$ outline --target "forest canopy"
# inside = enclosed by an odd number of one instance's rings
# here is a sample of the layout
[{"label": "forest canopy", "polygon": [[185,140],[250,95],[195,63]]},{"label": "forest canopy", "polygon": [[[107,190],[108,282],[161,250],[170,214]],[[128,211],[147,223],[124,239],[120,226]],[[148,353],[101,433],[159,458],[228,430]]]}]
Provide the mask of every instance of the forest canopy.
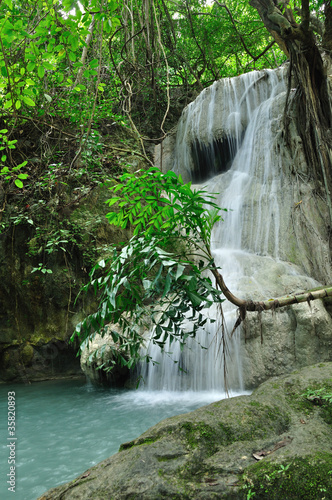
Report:
[{"label": "forest canopy", "polygon": [[[146,133],[160,134],[160,126],[169,107],[184,104],[199,91],[217,79],[260,68],[277,66],[285,59],[259,18],[257,11],[245,2],[229,1],[225,4],[200,0],[180,2],[161,0],[124,1],[110,0],[55,1],[51,0],[25,1],[3,0],[0,5],[0,96],[3,119],[50,119],[60,116],[79,126],[87,123],[93,114],[97,121],[107,117],[132,114],[135,125]],[[169,126],[175,125],[170,112]]]}]

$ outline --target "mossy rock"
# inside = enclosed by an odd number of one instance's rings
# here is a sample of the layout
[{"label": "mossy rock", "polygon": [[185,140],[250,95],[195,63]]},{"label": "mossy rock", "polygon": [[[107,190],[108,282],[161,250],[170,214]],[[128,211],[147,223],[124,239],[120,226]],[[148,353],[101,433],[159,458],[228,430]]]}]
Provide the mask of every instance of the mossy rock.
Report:
[{"label": "mossy rock", "polygon": [[26,344],[21,350],[20,354],[22,363],[25,365],[27,365],[31,364],[34,354],[34,350],[31,344]]},{"label": "mossy rock", "polygon": [[324,453],[319,452],[303,457],[294,457],[290,460],[279,464],[263,462],[248,468],[245,475],[245,490],[255,492],[254,498],[263,500],[297,500],[304,497],[306,500],[327,499],[332,498],[332,453]]}]

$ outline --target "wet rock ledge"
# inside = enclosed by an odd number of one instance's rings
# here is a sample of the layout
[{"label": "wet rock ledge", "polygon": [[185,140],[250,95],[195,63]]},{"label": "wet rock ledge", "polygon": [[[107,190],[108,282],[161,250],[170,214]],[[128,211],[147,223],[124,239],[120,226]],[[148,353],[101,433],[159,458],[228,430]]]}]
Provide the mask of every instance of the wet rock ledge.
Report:
[{"label": "wet rock ledge", "polygon": [[308,389],[321,389],[332,393],[332,363],[323,363],[295,371],[288,375],[273,378],[264,383],[250,395],[219,401],[186,414],[166,419],[148,430],[135,440],[122,444],[118,453],[88,470],[71,482],[49,490],[38,500],[101,499],[245,499],[249,498],[260,499],[332,499],[332,404],[326,403],[318,398],[308,399],[302,395]]}]

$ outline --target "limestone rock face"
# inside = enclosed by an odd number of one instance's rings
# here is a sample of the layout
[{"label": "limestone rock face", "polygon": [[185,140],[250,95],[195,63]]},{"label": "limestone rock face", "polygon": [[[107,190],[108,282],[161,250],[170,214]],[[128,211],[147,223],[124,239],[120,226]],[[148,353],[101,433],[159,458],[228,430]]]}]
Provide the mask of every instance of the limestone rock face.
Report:
[{"label": "limestone rock face", "polygon": [[247,499],[249,490],[263,499],[332,498],[332,412],[326,406],[315,406],[302,395],[309,388],[322,388],[332,391],[332,363],[313,366],[263,383],[251,396],[242,396],[213,403],[190,413],[169,418],[152,427],[138,438],[122,445],[119,453],[91,468],[75,480],[48,491],[39,500],[135,499],[154,500],[163,498],[192,499]]},{"label": "limestone rock face", "polygon": [[[247,313],[247,317],[241,328],[240,337],[240,356],[245,389],[251,389],[271,377],[281,375],[315,363],[332,360],[332,321],[330,304],[321,300],[316,300],[309,304],[303,303],[260,313]],[[230,288],[237,286],[243,297],[259,301],[263,296],[267,299],[317,287],[319,283],[303,273],[299,267],[285,262],[275,262],[271,257],[266,257],[242,254],[241,258],[243,273],[228,284]],[[233,253],[234,266],[237,256]]]}]

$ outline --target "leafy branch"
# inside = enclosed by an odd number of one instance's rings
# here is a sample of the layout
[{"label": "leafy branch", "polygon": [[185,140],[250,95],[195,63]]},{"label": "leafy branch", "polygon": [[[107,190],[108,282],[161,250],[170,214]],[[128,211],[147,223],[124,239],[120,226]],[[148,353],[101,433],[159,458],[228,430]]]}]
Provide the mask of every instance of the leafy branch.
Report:
[{"label": "leafy branch", "polygon": [[[101,261],[93,270],[85,290],[92,288],[100,294],[98,310],[77,326],[71,340],[78,336],[83,347],[92,339],[95,333],[110,334],[114,342],[111,348],[113,356],[109,369],[116,363],[131,368],[141,357],[141,347],[147,340],[141,331],[151,327],[154,332],[150,341],[163,349],[167,342],[179,341],[182,348],[188,337],[195,338],[198,331],[214,320],[209,319],[208,311],[213,304],[220,306],[224,300],[221,292],[212,284],[208,272],[214,264],[210,257],[208,244],[214,223],[221,219],[218,207],[205,191],[194,191],[172,172],[164,174],[154,167],[145,172],[141,171],[135,174],[124,174],[119,183],[111,188],[113,196],[107,201],[110,207],[117,205],[117,209],[107,214],[109,222],[121,228],[132,227],[134,236],[119,251],[114,248],[113,255],[106,261]],[[146,353],[145,359],[150,362],[150,358]]]}]

